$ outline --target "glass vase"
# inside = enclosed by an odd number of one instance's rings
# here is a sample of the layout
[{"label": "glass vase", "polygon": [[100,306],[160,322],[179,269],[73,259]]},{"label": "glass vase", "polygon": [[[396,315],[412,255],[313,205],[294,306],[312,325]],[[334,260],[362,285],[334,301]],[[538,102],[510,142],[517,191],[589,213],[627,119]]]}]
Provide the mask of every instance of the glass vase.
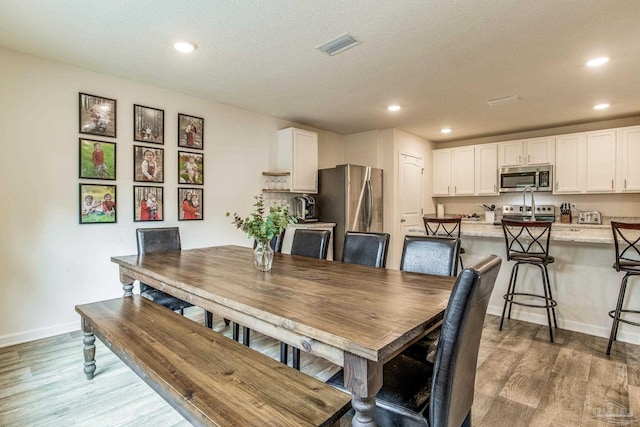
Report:
[{"label": "glass vase", "polygon": [[270,271],[272,267],[274,252],[270,245],[270,243],[268,240],[264,241],[259,240],[254,250],[254,264],[256,268],[260,271]]}]

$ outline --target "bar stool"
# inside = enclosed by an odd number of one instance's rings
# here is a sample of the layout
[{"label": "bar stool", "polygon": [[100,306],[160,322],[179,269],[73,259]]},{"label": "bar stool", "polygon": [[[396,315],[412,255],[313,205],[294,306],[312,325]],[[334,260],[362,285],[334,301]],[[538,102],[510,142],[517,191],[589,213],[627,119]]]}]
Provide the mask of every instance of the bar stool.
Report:
[{"label": "bar stool", "polygon": [[[461,226],[461,218],[443,218],[423,217],[427,237],[428,236],[451,237],[460,240]],[[460,270],[464,269],[461,255],[467,252],[460,246],[459,256]]]},{"label": "bar stool", "polygon": [[611,348],[613,343],[617,338],[618,327],[620,322],[625,323],[640,327],[640,323],[629,320],[621,317],[624,313],[631,313],[640,314],[640,310],[623,309],[624,299],[628,280],[630,276],[640,276],[640,223],[624,223],[611,221],[616,257],[613,267],[617,272],[625,272],[625,276],[622,278],[616,309],[609,311],[609,315],[613,320],[611,331],[606,354],[610,355]]},{"label": "bar stool", "polygon": [[[510,320],[512,305],[515,304],[530,307],[545,308],[547,313],[550,341],[554,342],[551,318],[553,316],[553,325],[557,328],[555,309],[557,303],[552,296],[547,265],[556,261],[549,253],[549,245],[552,222],[548,221],[512,221],[503,219],[502,224],[506,245],[507,261],[517,261],[512,270],[507,292],[503,297],[505,301],[499,329],[502,330],[505,314],[509,306],[507,317]],[[519,268],[524,264],[533,265],[539,268],[541,273],[544,295],[516,292],[516,285]],[[515,300],[522,297],[540,298],[544,304],[537,304]]]}]

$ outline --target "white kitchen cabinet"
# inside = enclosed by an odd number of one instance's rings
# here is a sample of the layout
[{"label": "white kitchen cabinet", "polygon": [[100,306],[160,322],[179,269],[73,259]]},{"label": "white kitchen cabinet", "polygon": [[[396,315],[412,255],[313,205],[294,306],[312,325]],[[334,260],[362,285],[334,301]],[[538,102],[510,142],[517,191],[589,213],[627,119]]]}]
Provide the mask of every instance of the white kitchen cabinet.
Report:
[{"label": "white kitchen cabinet", "polygon": [[474,195],[475,183],[475,176],[474,172],[475,168],[474,151],[474,146],[467,146],[458,148],[433,150],[432,165],[433,196],[453,196]]},{"label": "white kitchen cabinet", "polygon": [[497,144],[491,144],[475,145],[475,195],[499,195],[498,176],[498,165]]},{"label": "white kitchen cabinet", "polygon": [[618,154],[617,169],[617,191],[622,192],[640,192],[640,168],[637,163],[640,159],[640,125],[634,127],[619,129],[617,133]]},{"label": "white kitchen cabinet", "polygon": [[498,146],[499,166],[517,166],[547,164],[553,164],[555,155],[554,148],[555,137],[545,137],[526,140],[521,140],[499,143]]},{"label": "white kitchen cabinet", "polygon": [[610,193],[615,191],[616,163],[616,132],[613,130],[586,132],[586,192],[603,193]]},{"label": "white kitchen cabinet", "polygon": [[576,133],[578,134],[563,135],[556,137],[555,148],[554,187],[553,194],[571,194],[584,193],[586,189],[586,133]]},{"label": "white kitchen cabinet", "polygon": [[318,133],[307,131],[295,128],[288,128],[278,131],[277,138],[276,172],[284,173],[288,172],[287,181],[287,187],[291,192],[316,194],[318,190]]}]

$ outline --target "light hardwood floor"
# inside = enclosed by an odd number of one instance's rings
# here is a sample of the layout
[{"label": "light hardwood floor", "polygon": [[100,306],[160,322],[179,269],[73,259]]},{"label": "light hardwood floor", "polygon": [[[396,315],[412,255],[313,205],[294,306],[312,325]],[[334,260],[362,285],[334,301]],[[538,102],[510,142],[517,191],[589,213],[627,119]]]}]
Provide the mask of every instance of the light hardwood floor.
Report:
[{"label": "light hardwood floor", "polygon": [[[506,323],[503,332],[498,331],[499,318],[487,315],[479,356],[473,417],[473,426],[608,426],[617,425],[640,426],[640,346],[616,342],[611,358],[604,355],[607,343],[605,339],[558,329],[555,344],[548,343],[547,327],[513,320]],[[97,339],[97,367],[95,379],[87,381],[83,373],[82,334],[76,332],[0,349],[0,426],[137,426],[189,426],[186,421],[103,345]],[[339,368],[323,360],[302,354],[302,371],[323,380],[331,376]],[[274,340],[253,332],[250,346],[275,358],[279,357],[279,344]],[[230,336],[230,327],[225,328],[222,319],[216,318],[214,329]],[[202,309],[188,309],[187,316],[202,322]]]}]

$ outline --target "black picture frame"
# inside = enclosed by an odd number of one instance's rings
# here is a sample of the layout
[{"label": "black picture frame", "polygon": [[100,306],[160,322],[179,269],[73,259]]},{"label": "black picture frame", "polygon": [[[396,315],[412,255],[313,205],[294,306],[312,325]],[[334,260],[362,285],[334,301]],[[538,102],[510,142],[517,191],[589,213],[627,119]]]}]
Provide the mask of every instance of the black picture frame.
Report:
[{"label": "black picture frame", "polygon": [[164,110],[134,104],[133,115],[133,129],[134,141],[147,143],[164,144]]},{"label": "black picture frame", "polygon": [[116,180],[116,163],[117,159],[116,152],[116,143],[114,142],[96,140],[84,138],[79,138],[79,170],[78,174],[79,178],[84,179]]},{"label": "black picture frame", "polygon": [[[157,183],[164,183],[164,172],[165,168],[164,157],[164,149],[155,147],[142,146],[138,145],[133,145],[133,172],[134,182]],[[153,159],[147,158],[150,151],[153,155]]]},{"label": "black picture frame", "polygon": [[[204,189],[202,188],[178,188],[178,221],[203,220],[204,218],[203,201]],[[198,201],[196,206],[194,206],[193,197],[196,196]]]},{"label": "black picture frame", "polygon": [[204,154],[202,153],[182,151],[178,151],[178,184],[199,185],[204,185]]},{"label": "black picture frame", "polygon": [[117,223],[117,190],[116,185],[91,184],[79,183],[79,224],[109,223]]},{"label": "black picture frame", "polygon": [[117,132],[117,100],[84,93],[79,93],[79,133],[84,134],[96,135],[106,137],[116,138]]},{"label": "black picture frame", "polygon": [[182,147],[192,149],[197,149],[204,150],[204,119],[186,114],[178,113],[178,147]]},{"label": "black picture frame", "polygon": [[152,222],[164,221],[164,207],[163,186],[137,186],[133,185],[133,214],[134,222],[141,222],[154,221]]}]

